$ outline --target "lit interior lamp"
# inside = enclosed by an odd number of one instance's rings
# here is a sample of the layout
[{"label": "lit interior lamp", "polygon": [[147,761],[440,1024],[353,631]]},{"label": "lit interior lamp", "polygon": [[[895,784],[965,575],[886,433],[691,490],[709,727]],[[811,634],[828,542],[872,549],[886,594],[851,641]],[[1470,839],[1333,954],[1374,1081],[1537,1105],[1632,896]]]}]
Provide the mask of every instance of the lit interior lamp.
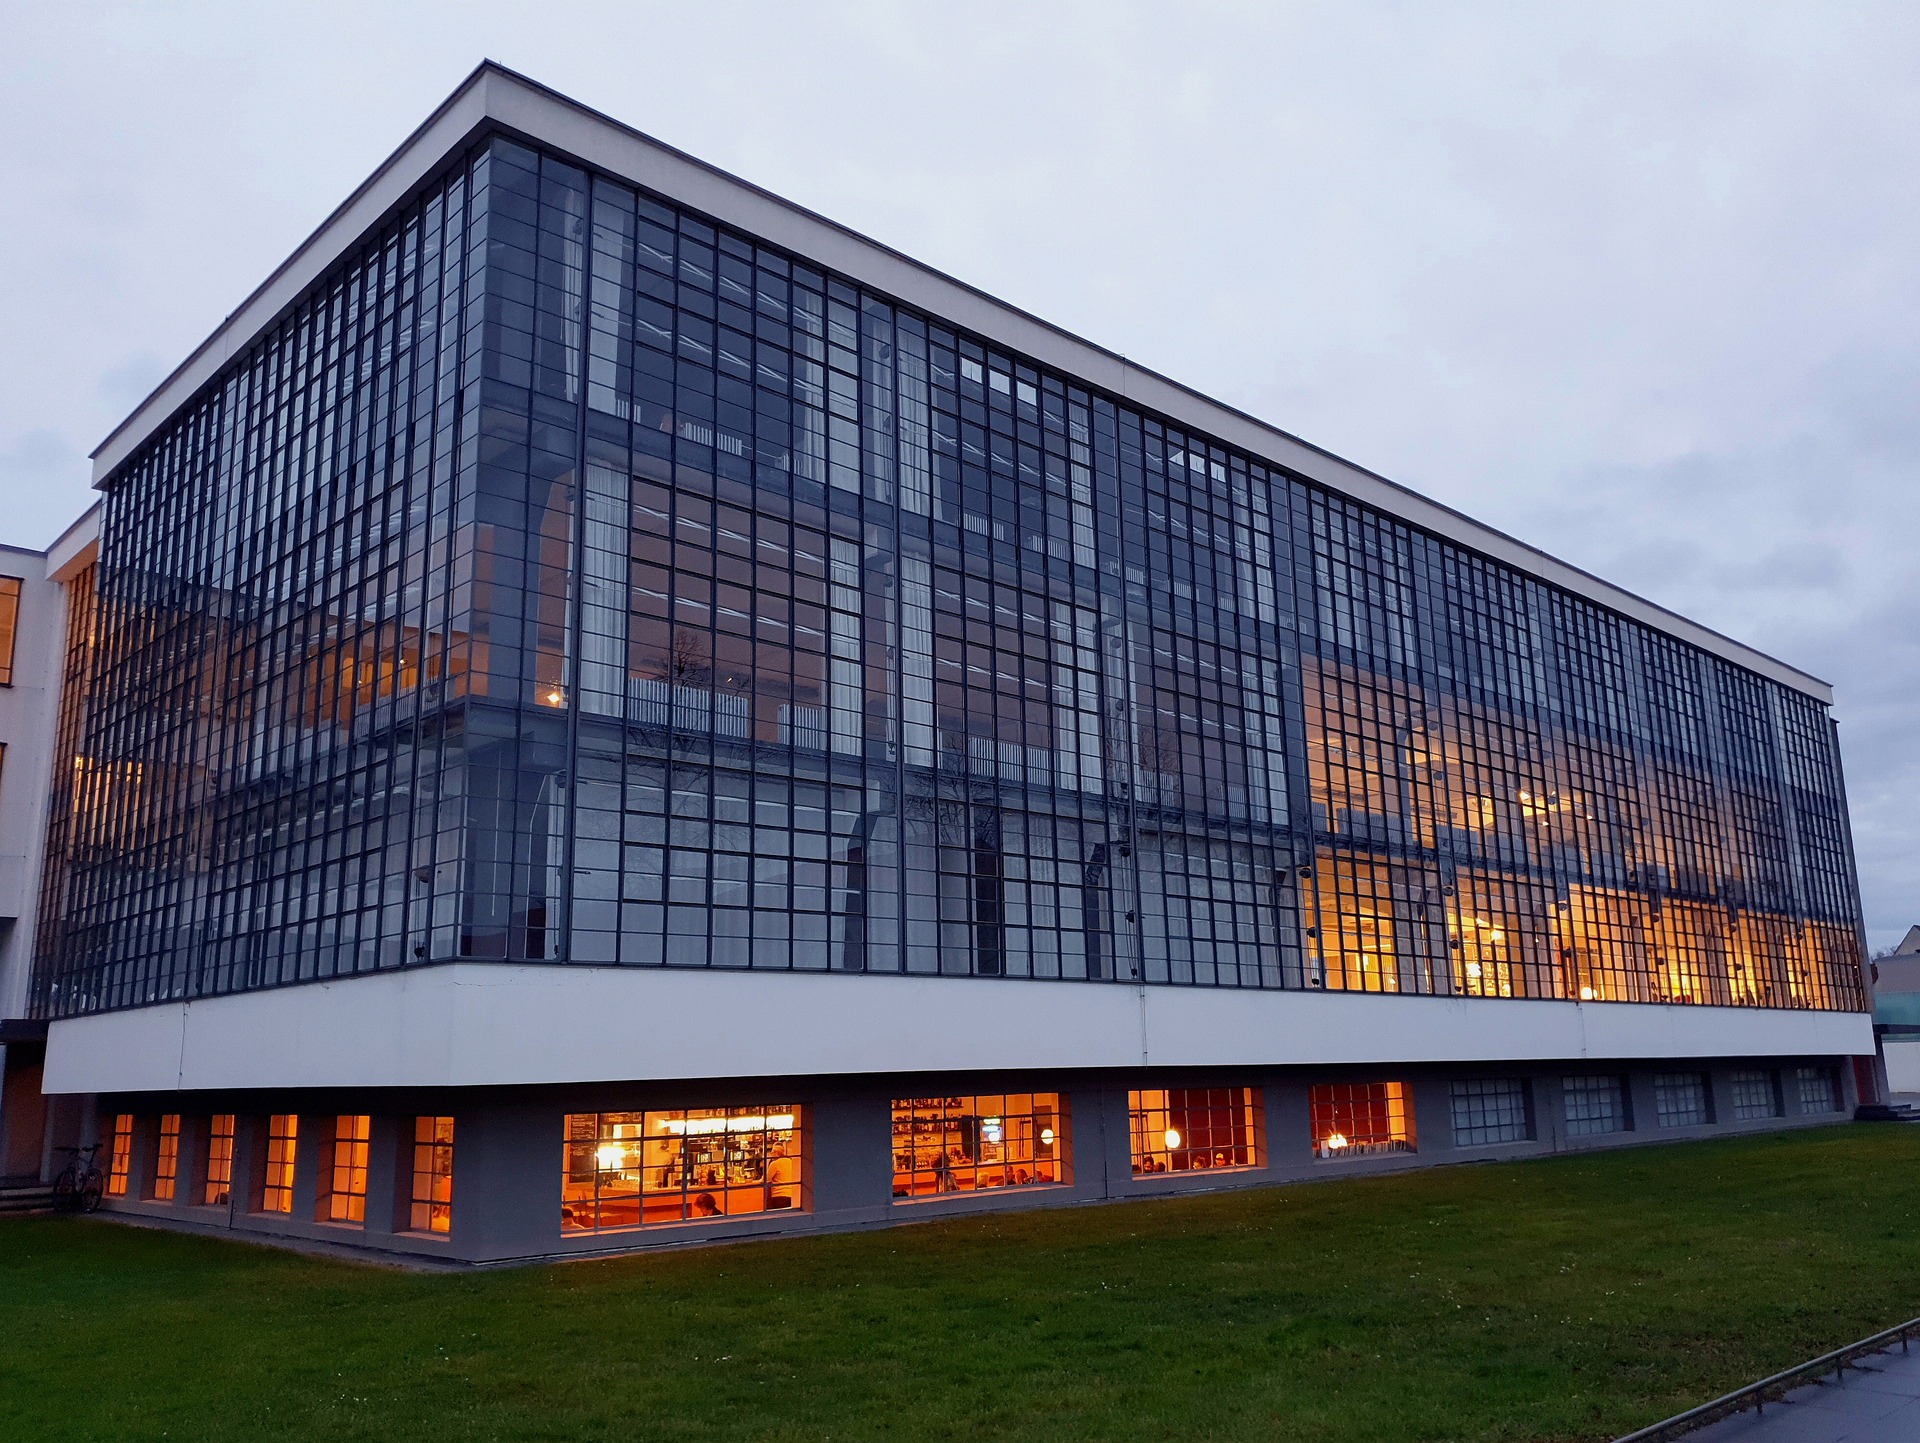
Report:
[{"label": "lit interior lamp", "polygon": [[1482,974],[1482,968],[1479,962],[1467,962],[1465,969],[1466,975],[1471,979],[1479,979]]},{"label": "lit interior lamp", "polygon": [[1042,1129],[1040,1133],[1040,1140],[1043,1145],[1050,1146],[1055,1142],[1055,1133],[1052,1128],[1048,1127]]},{"label": "lit interior lamp", "polygon": [[1335,1132],[1328,1135],[1324,1142],[1324,1146],[1331,1151],[1341,1150],[1348,1146],[1348,1139],[1341,1133]]},{"label": "lit interior lamp", "polygon": [[596,1155],[597,1164],[601,1171],[614,1171],[622,1169],[625,1162],[625,1149],[617,1143],[604,1143],[598,1147]]},{"label": "lit interior lamp", "polygon": [[1595,1000],[1597,995],[1593,987],[1584,984],[1580,989],[1579,993],[1581,1000],[1586,1001]]},{"label": "lit interior lamp", "polygon": [[547,692],[545,698],[548,705],[557,707],[563,704],[565,699],[564,693],[555,687]]},{"label": "lit interior lamp", "polygon": [[1181,1145],[1181,1135],[1177,1129],[1168,1128],[1163,1136],[1167,1149],[1178,1149]]}]

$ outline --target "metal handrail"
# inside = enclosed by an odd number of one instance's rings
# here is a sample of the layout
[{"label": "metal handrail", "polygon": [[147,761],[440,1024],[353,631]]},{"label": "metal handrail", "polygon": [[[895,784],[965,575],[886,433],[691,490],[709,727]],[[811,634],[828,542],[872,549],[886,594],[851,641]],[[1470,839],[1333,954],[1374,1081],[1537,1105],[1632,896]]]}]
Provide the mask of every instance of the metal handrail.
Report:
[{"label": "metal handrail", "polygon": [[1897,1340],[1906,1353],[1909,1339],[1920,1334],[1920,1318],[1916,1318],[1782,1371],[1662,1421],[1618,1438],[1614,1443],[1659,1443],[1705,1424],[1745,1410],[1750,1405],[1761,1414],[1770,1392],[1783,1393],[1791,1382],[1813,1380],[1831,1370],[1837,1379],[1847,1364],[1857,1358],[1887,1350]]}]

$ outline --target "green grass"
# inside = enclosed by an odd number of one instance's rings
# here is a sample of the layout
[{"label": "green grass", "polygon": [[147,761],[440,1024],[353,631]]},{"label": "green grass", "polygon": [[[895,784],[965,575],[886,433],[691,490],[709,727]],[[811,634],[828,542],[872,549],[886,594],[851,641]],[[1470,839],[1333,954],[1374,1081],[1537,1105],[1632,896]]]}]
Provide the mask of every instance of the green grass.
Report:
[{"label": "green grass", "polygon": [[969,1219],[894,1230],[475,1274],[408,1274],[86,1219],[0,1221],[0,1436],[9,1439],[1101,1439],[1604,1439],[1920,1312],[1920,1128],[1852,1127],[1166,1201]]}]

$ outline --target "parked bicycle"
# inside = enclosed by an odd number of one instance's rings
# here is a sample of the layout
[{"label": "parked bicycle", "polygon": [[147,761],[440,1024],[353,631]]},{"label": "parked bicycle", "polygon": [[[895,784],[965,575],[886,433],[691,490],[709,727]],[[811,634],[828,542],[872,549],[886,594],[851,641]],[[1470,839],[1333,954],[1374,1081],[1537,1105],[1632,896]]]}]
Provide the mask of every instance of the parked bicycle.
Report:
[{"label": "parked bicycle", "polygon": [[57,1211],[92,1213],[99,1207],[105,1191],[105,1179],[95,1159],[101,1147],[97,1143],[81,1147],[62,1147],[57,1150],[71,1155],[67,1163],[55,1180],[53,1185],[54,1205]]}]

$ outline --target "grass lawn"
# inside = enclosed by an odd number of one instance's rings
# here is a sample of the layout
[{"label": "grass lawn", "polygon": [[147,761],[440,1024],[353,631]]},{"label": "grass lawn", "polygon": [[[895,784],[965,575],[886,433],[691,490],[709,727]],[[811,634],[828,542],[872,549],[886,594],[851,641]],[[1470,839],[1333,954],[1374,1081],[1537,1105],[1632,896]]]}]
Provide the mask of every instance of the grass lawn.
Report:
[{"label": "grass lawn", "polygon": [[1920,1313],[1920,1127],[1859,1126],[1172,1200],[955,1221],[884,1231],[476,1274],[406,1274],[87,1219],[0,1220],[0,1439],[351,1439],[1606,1439],[1795,1361]]}]

